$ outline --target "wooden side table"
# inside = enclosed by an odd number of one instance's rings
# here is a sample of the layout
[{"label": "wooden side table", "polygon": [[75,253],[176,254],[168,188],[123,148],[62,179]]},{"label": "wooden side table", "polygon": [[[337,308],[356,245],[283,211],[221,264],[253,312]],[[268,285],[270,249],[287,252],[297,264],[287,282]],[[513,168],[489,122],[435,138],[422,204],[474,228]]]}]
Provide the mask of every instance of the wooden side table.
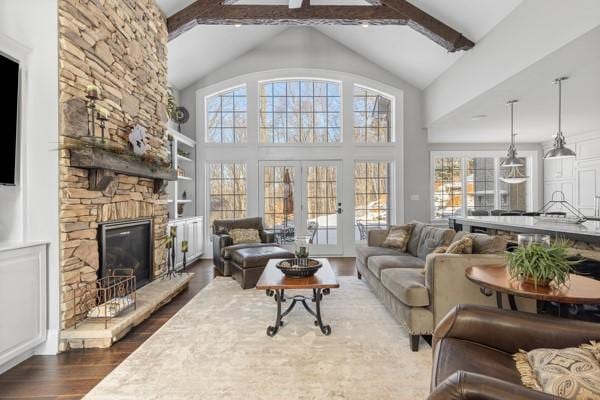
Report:
[{"label": "wooden side table", "polygon": [[511,310],[517,310],[515,296],[544,301],[550,301],[565,304],[574,304],[578,305],[589,304],[600,304],[600,281],[578,275],[572,274],[567,284],[559,287],[552,285],[548,287],[536,287],[511,278],[505,265],[482,265],[467,268],[465,272],[467,278],[481,287],[483,294],[490,295],[495,290],[498,309],[503,309],[502,294],[507,294]]}]

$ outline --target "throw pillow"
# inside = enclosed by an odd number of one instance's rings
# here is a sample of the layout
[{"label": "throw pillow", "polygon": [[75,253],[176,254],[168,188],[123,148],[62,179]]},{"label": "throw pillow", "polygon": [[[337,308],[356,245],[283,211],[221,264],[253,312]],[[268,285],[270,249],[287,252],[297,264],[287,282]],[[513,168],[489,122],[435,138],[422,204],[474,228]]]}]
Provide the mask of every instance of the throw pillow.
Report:
[{"label": "throw pillow", "polygon": [[[588,349],[590,345],[583,345],[578,348],[554,349],[537,349],[527,352],[521,350],[514,356],[516,367],[520,374],[523,385],[532,389],[567,399],[577,400],[581,399],[592,400],[600,400],[600,364],[592,351]],[[598,347],[594,342],[591,348]]]},{"label": "throw pillow", "polygon": [[448,246],[452,239],[455,233],[453,230],[434,227],[432,226],[427,226],[423,228],[421,235],[417,253],[417,257],[425,261],[428,254],[432,253],[437,247],[444,246]]},{"label": "throw pillow", "polygon": [[472,254],[473,242],[473,238],[469,235],[464,235],[460,240],[452,242],[447,248],[446,253],[451,254]]},{"label": "throw pillow", "polygon": [[411,233],[414,228],[415,224],[405,224],[407,225],[393,226],[389,229],[388,235],[381,246],[391,248],[395,248],[401,250],[402,252],[406,252],[408,243]]},{"label": "throw pillow", "polygon": [[261,243],[261,240],[259,232],[257,229],[233,229],[229,231],[229,234],[232,239],[234,245],[236,244],[257,243]]}]

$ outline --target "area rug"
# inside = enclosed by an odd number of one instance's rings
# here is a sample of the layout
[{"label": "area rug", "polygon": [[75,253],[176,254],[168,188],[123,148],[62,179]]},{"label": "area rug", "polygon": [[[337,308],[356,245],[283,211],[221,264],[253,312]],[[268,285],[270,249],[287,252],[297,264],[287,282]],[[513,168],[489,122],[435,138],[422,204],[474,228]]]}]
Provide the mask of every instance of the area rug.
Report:
[{"label": "area rug", "polygon": [[332,326],[332,335],[323,336],[311,317],[301,306],[285,318],[285,325],[273,339],[266,335],[266,328],[275,319],[276,303],[259,290],[241,290],[238,284],[229,278],[218,278],[204,289],[87,395],[86,400],[167,399],[171,400],[254,399],[339,399],[382,400],[423,399],[427,397],[431,368],[431,348],[422,341],[420,352],[411,352],[407,334],[363,282],[353,277],[339,277],[341,287],[325,297],[322,306],[325,322]]}]

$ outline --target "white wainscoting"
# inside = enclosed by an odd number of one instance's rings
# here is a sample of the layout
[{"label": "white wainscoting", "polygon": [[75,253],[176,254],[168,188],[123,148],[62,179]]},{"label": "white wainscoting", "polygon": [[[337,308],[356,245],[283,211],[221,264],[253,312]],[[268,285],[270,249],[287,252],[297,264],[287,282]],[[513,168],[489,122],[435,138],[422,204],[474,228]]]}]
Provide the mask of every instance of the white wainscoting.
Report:
[{"label": "white wainscoting", "polygon": [[[567,146],[575,150],[577,154],[577,158],[564,159],[544,160],[544,202],[550,201],[553,192],[559,190],[565,193],[566,199],[579,209],[587,216],[594,216],[595,196],[600,195],[600,132],[592,132],[587,134],[567,137],[568,142]],[[545,152],[551,148],[552,143],[546,143],[544,146]]]},{"label": "white wainscoting", "polygon": [[33,354],[34,348],[46,340],[47,326],[47,244],[43,243],[34,244],[0,244],[0,373]]}]

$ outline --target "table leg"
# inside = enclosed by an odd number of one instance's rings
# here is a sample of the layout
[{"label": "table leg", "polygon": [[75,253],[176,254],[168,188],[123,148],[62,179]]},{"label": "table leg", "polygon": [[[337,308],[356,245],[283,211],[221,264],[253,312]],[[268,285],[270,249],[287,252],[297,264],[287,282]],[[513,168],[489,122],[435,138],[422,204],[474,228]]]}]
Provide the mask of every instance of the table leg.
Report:
[{"label": "table leg", "polygon": [[511,294],[508,294],[508,298],[511,310],[514,311],[518,311],[517,304],[516,306],[515,296]]},{"label": "table leg", "polygon": [[323,295],[321,289],[317,289],[316,292],[315,300],[316,304],[316,313],[317,319],[315,322],[319,327],[322,333],[327,336],[331,334],[331,327],[328,325],[324,325],[321,314],[320,303],[322,299]]},{"label": "table leg", "polygon": [[496,294],[496,298],[497,306],[499,309],[503,309],[503,306],[502,293],[497,291]]},{"label": "table leg", "polygon": [[281,310],[282,292],[279,290],[275,290],[274,296],[277,303],[277,315],[276,319],[275,326],[269,326],[267,329],[267,334],[270,338],[276,335],[281,325]]}]

